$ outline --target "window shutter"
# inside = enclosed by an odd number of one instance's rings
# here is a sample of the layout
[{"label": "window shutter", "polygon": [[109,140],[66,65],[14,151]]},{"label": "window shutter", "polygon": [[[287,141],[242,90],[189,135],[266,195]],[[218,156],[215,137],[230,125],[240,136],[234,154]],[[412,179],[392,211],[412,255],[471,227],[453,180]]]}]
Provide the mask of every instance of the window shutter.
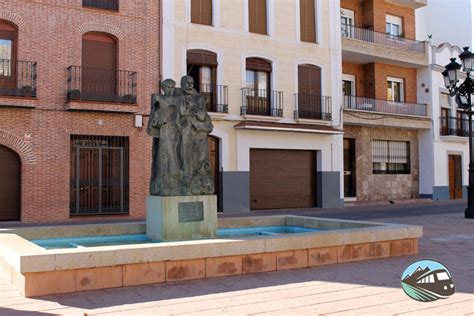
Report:
[{"label": "window shutter", "polygon": [[266,35],[267,33],[267,28],[266,5],[266,0],[249,0],[249,31],[253,33],[261,34]]},{"label": "window shutter", "polygon": [[317,95],[321,95],[321,70],[319,67],[312,65],[298,65],[298,92],[303,93]]},{"label": "window shutter", "polygon": [[209,66],[213,67],[217,67],[218,63],[217,62],[217,55],[214,53],[209,51],[201,50],[188,50],[187,53],[187,64],[190,65]]},{"label": "window shutter", "polygon": [[194,23],[200,23],[200,0],[191,0],[191,22]]},{"label": "window shutter", "polygon": [[246,61],[246,69],[249,70],[257,71],[272,72],[272,68],[271,63],[263,59],[259,58],[247,58]]},{"label": "window shutter", "polygon": [[116,49],[115,40],[107,35],[95,33],[88,33],[83,36],[82,49],[82,66],[86,67],[108,69],[115,69]]},{"label": "window shutter", "polygon": [[316,43],[315,16],[315,0],[300,0],[300,37],[302,41],[311,42]]},{"label": "window shutter", "polygon": [[192,23],[208,25],[212,25],[212,0],[191,0],[191,21]]}]

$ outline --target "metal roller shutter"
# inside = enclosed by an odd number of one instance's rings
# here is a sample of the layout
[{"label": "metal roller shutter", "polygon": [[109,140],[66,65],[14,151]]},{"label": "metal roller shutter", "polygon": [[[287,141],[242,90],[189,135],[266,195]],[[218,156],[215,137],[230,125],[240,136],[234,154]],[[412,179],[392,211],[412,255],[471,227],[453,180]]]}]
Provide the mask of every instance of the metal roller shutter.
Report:
[{"label": "metal roller shutter", "polygon": [[315,207],[316,203],[316,198],[315,194],[316,190],[316,155],[315,151],[296,150],[280,150],[258,149],[250,149],[250,207],[252,210],[263,209],[270,209]]}]

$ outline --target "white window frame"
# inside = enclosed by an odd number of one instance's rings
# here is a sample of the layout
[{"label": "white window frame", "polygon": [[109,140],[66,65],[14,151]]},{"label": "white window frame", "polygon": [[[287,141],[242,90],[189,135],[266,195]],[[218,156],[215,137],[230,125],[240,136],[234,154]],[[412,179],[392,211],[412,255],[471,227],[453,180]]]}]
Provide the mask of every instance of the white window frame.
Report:
[{"label": "white window frame", "polygon": [[[439,92],[439,97],[438,95],[439,100],[440,108],[449,109],[451,110],[452,108],[452,100],[451,96],[450,96],[448,91],[442,91],[444,90],[440,91]],[[441,96],[443,94],[444,94],[448,96],[448,104],[442,104],[441,99],[442,101]]]},{"label": "white window frame", "polygon": [[[348,24],[352,27],[356,25],[355,24],[354,11],[342,8],[340,10],[340,17],[346,17],[350,19],[352,23]],[[347,37],[352,38],[354,37],[354,33],[353,35],[352,30],[349,30],[348,34],[342,34],[343,37]],[[342,18],[340,21],[341,28],[341,32],[344,33],[342,29]]]},{"label": "white window frame", "polygon": [[[320,40],[322,36],[321,33],[321,18],[320,14],[321,10],[321,0],[315,0],[315,42],[313,43],[308,43],[310,44],[320,44]],[[296,19],[295,30],[296,41],[297,41],[301,43],[307,43],[301,40],[301,33],[300,29],[301,25],[300,6],[300,0],[295,0]]]},{"label": "white window frame", "polygon": [[[212,20],[211,25],[195,24],[192,25],[201,25],[205,27],[220,27],[220,0],[212,0]],[[186,0],[185,3],[185,10],[186,22],[187,24],[191,24],[191,0]],[[170,0],[173,2],[173,6],[174,4],[174,0]]]},{"label": "white window frame", "polygon": [[[405,102],[404,87],[404,79],[402,78],[391,77],[387,77],[387,84],[389,81],[392,82],[392,92],[393,90],[393,82],[401,83],[400,84],[400,103],[404,103]],[[391,100],[387,100],[391,102],[395,102],[397,101]],[[387,97],[388,99],[388,94]]]},{"label": "white window frame", "polygon": [[351,83],[351,90],[353,94],[351,95],[356,96],[356,77],[355,75],[347,74],[342,74],[342,80],[345,81],[350,81]]},{"label": "white window frame", "polygon": [[[275,9],[273,0],[266,0],[266,4],[267,34],[262,36],[274,36],[275,32],[274,27],[274,15]],[[244,0],[243,2],[244,10],[243,14],[244,22],[244,31],[247,33],[251,34],[262,35],[263,34],[251,33],[249,30],[249,0]],[[212,1],[216,1],[218,0],[214,0]]]},{"label": "white window frame", "polygon": [[[399,34],[394,34],[390,32],[389,33],[388,35],[390,35],[396,37],[401,37],[401,36],[403,33],[403,21],[402,17],[395,16],[387,14],[386,15],[386,23],[388,23],[392,25],[397,25],[399,28]],[[390,26],[390,31],[393,29]]]}]

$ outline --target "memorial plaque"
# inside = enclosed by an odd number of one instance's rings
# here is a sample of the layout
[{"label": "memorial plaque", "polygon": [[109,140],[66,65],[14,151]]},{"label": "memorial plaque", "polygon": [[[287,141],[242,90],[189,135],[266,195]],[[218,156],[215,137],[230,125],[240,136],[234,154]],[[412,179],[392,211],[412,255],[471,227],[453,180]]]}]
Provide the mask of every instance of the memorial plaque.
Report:
[{"label": "memorial plaque", "polygon": [[178,203],[178,221],[180,222],[184,222],[203,221],[204,219],[204,215],[203,202],[197,201],[199,202],[182,202]]}]

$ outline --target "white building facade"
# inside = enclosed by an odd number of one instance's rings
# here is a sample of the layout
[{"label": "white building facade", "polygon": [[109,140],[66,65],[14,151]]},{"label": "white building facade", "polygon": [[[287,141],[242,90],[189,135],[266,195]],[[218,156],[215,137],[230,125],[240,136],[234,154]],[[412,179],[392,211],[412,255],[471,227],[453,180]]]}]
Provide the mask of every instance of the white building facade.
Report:
[{"label": "white building facade", "polygon": [[209,141],[211,149],[211,163],[215,178],[220,210],[226,213],[247,212],[251,210],[316,207],[338,207],[343,205],[343,156],[341,110],[341,41],[339,18],[339,1],[319,0],[232,0],[163,0],[162,69],[163,79],[172,78],[178,83],[183,75],[193,76],[197,90],[208,96],[208,110],[215,126]]},{"label": "white building facade", "polygon": [[[449,96],[448,90],[445,88],[442,73],[452,57],[457,57],[463,50],[457,46],[446,43],[437,46],[430,46],[430,67],[418,72],[418,83],[424,88],[419,90],[419,99],[432,105],[432,113],[433,126],[432,130],[423,132],[420,136],[420,174],[422,175],[420,185],[420,195],[435,200],[443,200],[467,198],[468,170],[469,158],[468,117],[466,113],[458,107],[453,98]],[[466,77],[461,77],[462,82]]]}]

